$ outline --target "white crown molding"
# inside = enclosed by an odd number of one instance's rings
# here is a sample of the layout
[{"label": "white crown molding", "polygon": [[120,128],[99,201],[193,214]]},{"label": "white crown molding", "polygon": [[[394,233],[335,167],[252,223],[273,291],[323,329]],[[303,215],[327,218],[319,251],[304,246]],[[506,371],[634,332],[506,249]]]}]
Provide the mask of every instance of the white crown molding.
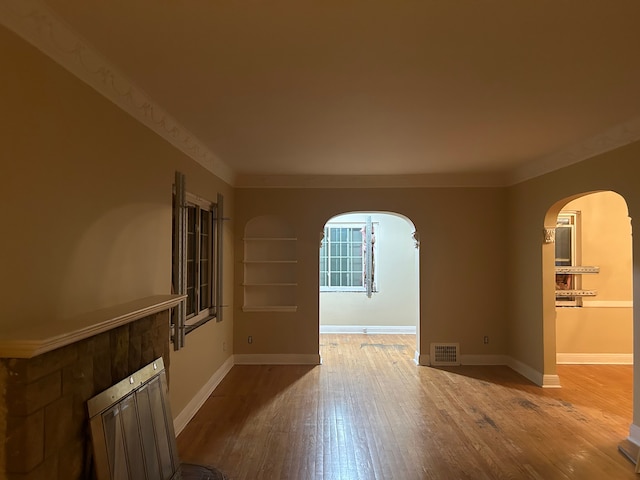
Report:
[{"label": "white crown molding", "polygon": [[236,188],[256,188],[367,188],[464,188],[468,187],[485,188],[502,187],[506,185],[508,177],[502,174],[487,173],[459,174],[446,174],[367,175],[263,175],[241,174],[236,176]]},{"label": "white crown molding", "polygon": [[575,164],[592,157],[640,140],[640,117],[635,117],[627,122],[614,126],[603,132],[554,153],[532,160],[521,167],[516,169],[512,172],[510,184],[513,185],[560,169]]},{"label": "white crown molding", "polygon": [[232,169],[223,162],[190,132],[76,33],[71,30],[61,18],[48,7],[38,0],[0,0],[0,23],[38,49],[102,95],[208,170],[229,184],[244,188],[383,188],[466,187],[498,187],[517,184],[574,164],[600,154],[640,140],[640,116],[566,148],[532,160],[506,175],[495,174],[356,176],[245,175],[237,178]]},{"label": "white crown molding", "polygon": [[105,58],[66,25],[64,21],[45,5],[36,0],[0,0],[0,23],[38,49],[127,113],[208,170],[231,185],[235,180],[233,171],[195,137]]}]

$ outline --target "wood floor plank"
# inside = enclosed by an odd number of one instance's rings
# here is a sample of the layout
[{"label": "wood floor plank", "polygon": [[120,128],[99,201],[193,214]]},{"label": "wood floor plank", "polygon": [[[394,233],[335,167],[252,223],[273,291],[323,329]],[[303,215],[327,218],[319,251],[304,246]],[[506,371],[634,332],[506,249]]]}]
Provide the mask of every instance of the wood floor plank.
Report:
[{"label": "wood floor plank", "polygon": [[287,479],[296,480],[450,479],[454,480],[509,479],[580,480],[636,479],[633,466],[616,448],[627,435],[632,416],[632,366],[558,366],[563,389],[541,389],[508,368],[500,366],[467,366],[444,368],[417,367],[414,363],[415,335],[321,335],[322,366],[235,366],[177,438],[182,461],[213,465],[226,472],[231,480]]}]

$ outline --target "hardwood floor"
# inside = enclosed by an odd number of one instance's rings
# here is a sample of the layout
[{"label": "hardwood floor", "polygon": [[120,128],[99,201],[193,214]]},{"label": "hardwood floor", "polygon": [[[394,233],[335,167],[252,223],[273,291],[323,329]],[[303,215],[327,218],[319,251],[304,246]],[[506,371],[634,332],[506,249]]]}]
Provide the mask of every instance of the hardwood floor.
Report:
[{"label": "hardwood floor", "polygon": [[213,465],[225,472],[231,480],[286,479],[296,480],[413,479],[463,480],[494,479],[579,479],[583,480],[636,479],[633,466],[616,448],[626,436],[632,417],[632,366],[559,366],[562,389],[541,389],[506,367],[454,367],[443,369],[416,366],[413,362],[415,335],[321,335],[322,366],[235,366],[177,439],[181,461]]}]

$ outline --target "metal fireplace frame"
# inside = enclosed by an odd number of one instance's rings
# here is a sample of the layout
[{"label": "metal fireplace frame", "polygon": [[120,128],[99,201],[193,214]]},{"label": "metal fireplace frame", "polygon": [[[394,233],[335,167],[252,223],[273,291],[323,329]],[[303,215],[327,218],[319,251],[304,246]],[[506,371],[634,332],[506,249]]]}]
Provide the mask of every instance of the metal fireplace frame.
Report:
[{"label": "metal fireplace frame", "polygon": [[159,480],[175,480],[182,477],[168,395],[168,389],[163,359],[159,358],[108,389],[87,401],[93,446],[95,472],[97,480]]}]

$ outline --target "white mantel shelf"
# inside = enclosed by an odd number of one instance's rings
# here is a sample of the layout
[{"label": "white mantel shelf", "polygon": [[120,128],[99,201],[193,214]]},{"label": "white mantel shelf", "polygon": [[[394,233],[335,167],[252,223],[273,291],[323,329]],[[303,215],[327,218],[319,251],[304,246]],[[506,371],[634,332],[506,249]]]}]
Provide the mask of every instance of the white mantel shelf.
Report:
[{"label": "white mantel shelf", "polygon": [[99,334],[148,316],[174,307],[184,299],[186,295],[156,295],[111,307],[93,311],[83,315],[67,319],[52,320],[47,323],[25,327],[20,327],[0,333],[0,358],[31,358],[53,350]]}]

